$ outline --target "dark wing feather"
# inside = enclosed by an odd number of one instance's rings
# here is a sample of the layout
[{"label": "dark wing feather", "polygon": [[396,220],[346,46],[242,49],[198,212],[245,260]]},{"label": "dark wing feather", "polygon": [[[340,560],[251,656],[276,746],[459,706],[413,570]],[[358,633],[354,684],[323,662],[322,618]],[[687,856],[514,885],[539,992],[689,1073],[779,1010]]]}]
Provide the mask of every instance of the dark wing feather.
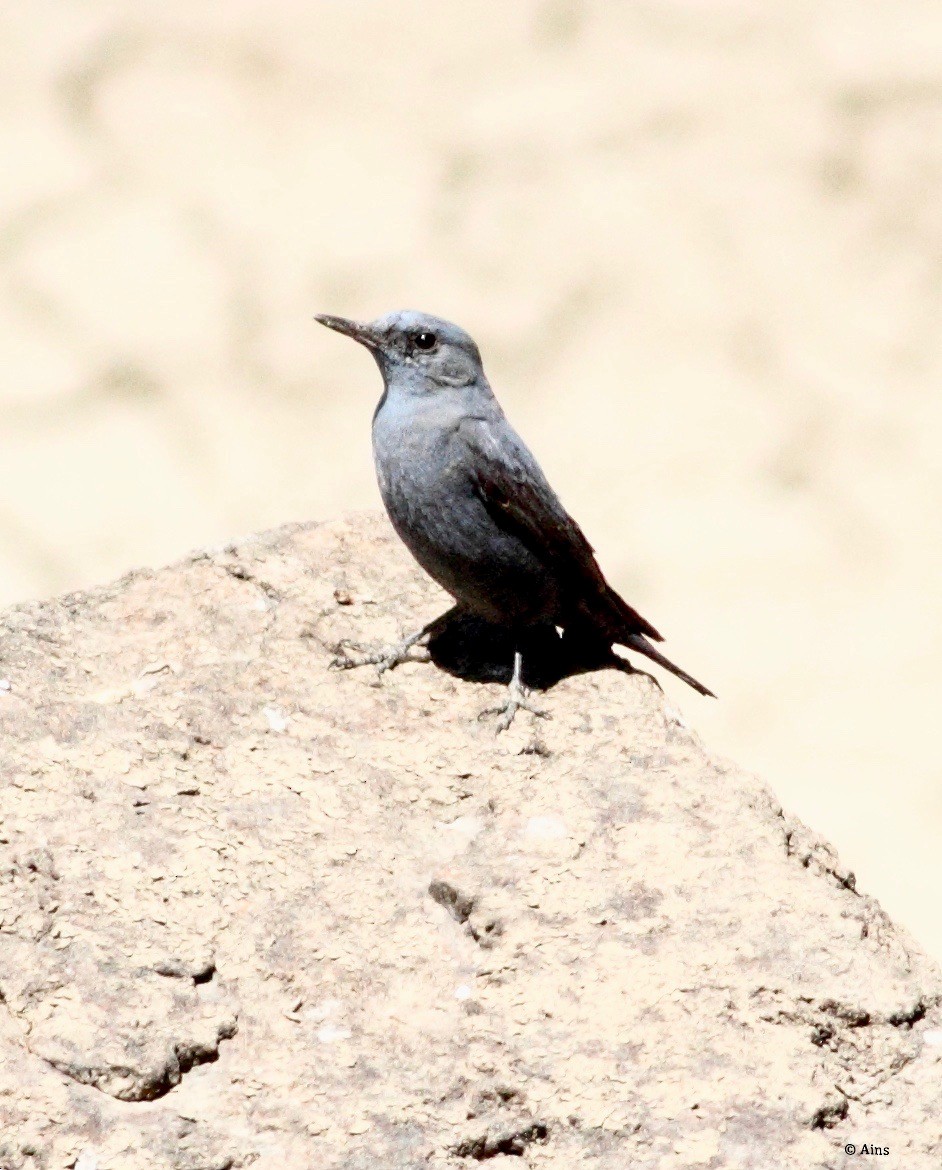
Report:
[{"label": "dark wing feather", "polygon": [[498,421],[474,418],[462,420],[459,430],[461,439],[469,445],[475,486],[494,521],[517,537],[556,576],[574,608],[605,630],[613,642],[639,632],[656,641],[664,641],[659,632],[617,594],[606,581],[587,539],[556,496],[531,453],[503,417]]}]

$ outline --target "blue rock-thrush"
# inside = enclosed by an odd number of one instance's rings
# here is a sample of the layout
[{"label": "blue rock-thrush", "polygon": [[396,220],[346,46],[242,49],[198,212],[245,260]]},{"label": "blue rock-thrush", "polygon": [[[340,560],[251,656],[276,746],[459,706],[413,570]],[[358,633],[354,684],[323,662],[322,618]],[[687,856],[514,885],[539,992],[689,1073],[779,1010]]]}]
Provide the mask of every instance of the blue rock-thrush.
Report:
[{"label": "blue rock-thrush", "polygon": [[[506,628],[514,640],[513,671],[506,704],[499,709],[499,728],[507,727],[518,709],[532,710],[522,680],[522,648],[529,630],[550,625],[609,652],[614,643],[644,655],[704,695],[713,693],[666,658],[651,643],[663,637],[608,584],[581,529],[564,508],[535,459],[507,419],[486,378],[477,344],[464,330],[442,319],[412,311],[399,311],[367,324],[322,314],[316,320],[364,345],[373,354],[383,376],[384,390],[373,417],[372,434],[375,465],[381,494],[392,525],[423,569],[456,600],[456,607]],[[339,665],[377,664],[382,672],[407,658],[409,649],[432,631],[439,619],[393,648],[357,659],[345,657]]]}]

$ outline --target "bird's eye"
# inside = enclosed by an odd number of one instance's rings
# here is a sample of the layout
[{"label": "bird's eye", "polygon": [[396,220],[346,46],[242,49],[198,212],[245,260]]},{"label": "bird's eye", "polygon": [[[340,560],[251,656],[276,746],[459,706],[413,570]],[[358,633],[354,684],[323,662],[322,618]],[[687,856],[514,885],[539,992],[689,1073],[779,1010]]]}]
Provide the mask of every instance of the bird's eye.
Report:
[{"label": "bird's eye", "polygon": [[434,349],[437,343],[437,337],[433,332],[423,331],[416,334],[414,341],[415,346],[418,350],[427,351]]}]

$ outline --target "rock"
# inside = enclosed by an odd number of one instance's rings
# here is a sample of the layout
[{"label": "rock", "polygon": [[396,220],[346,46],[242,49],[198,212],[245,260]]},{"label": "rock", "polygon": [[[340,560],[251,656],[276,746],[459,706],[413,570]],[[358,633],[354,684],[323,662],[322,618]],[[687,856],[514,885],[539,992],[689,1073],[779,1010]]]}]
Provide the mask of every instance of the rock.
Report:
[{"label": "rock", "polygon": [[601,672],[566,678],[543,697],[552,721],[521,719],[502,737],[476,715],[498,692],[418,661],[385,676],[328,669],[338,642],[385,643],[423,623],[446,606],[377,517],[289,527],[156,571],[135,572],[105,589],[12,608],[2,616],[0,721],[4,763],[0,828],[0,1167],[186,1168],[459,1167],[478,1161],[547,1167],[836,1167],[852,1164],[844,1144],[887,1146],[894,1166],[937,1167],[942,1159],[942,976],[857,885],[827,844],[785,814],[758,780],[711,756],[669,710],[647,676]]}]

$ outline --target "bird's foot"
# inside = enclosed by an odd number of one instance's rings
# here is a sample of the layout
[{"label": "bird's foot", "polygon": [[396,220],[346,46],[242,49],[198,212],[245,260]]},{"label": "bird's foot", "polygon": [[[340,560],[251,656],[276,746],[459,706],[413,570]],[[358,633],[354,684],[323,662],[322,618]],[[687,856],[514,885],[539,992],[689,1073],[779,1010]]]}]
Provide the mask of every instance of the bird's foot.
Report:
[{"label": "bird's foot", "polygon": [[482,720],[488,716],[493,715],[498,715],[495,727],[497,735],[506,730],[511,726],[518,711],[523,709],[538,718],[547,719],[551,718],[550,712],[535,706],[529,700],[529,693],[519,680],[516,674],[508,686],[505,703],[496,707],[487,708],[479,713],[478,718]]},{"label": "bird's foot", "polygon": [[406,661],[426,662],[430,660],[428,653],[422,654],[409,653],[422,635],[410,636],[392,647],[371,651],[342,640],[336,647],[336,655],[330,664],[330,669],[347,670],[369,665],[376,665],[378,677]]}]

